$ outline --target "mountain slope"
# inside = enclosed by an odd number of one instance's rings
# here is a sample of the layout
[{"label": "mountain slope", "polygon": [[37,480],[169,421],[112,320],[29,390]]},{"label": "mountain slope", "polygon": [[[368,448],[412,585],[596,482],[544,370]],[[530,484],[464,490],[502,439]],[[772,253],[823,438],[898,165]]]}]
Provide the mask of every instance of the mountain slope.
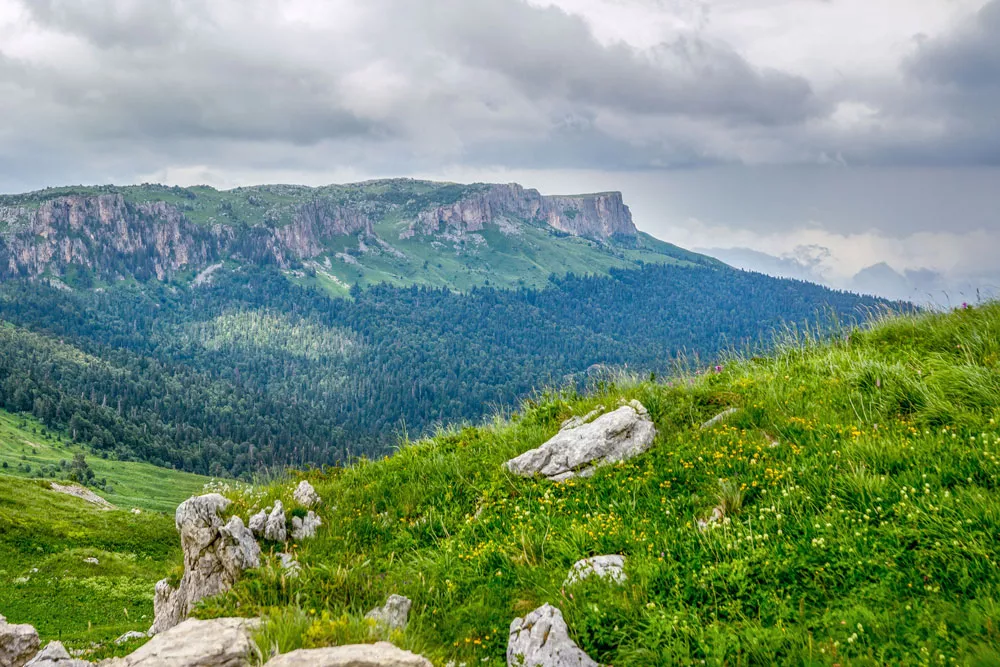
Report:
[{"label": "mountain slope", "polygon": [[272,185],[218,191],[208,187],[182,188],[153,185],[57,188],[21,195],[0,196],[0,278],[23,276],[56,278],[63,284],[85,287],[133,278],[187,282],[224,262],[278,266],[294,279],[313,282],[339,295],[351,284],[422,284],[463,289],[486,284],[503,286],[540,285],[553,273],[606,273],[611,267],[634,267],[643,262],[711,264],[715,262],[638,233],[620,193],[547,197],[515,184],[455,184],[397,179],[318,188]]},{"label": "mountain slope", "polygon": [[[597,662],[619,666],[687,664],[995,664],[1000,658],[1000,551],[996,539],[1000,522],[1000,303],[948,314],[894,319],[825,344],[789,342],[772,358],[729,359],[722,369],[657,382],[630,380],[586,396],[553,393],[526,403],[519,415],[478,428],[448,428],[426,440],[410,443],[391,457],[311,476],[324,503],[320,535],[296,548],[303,574],[290,580],[271,568],[251,572],[234,590],[204,605],[199,616],[264,614],[270,620],[260,639],[266,653],[275,641],[281,650],[390,638],[397,644],[444,663],[503,665],[510,621],[546,602],[563,610],[573,638]],[[565,419],[633,399],[647,407],[659,431],[652,449],[627,462],[600,468],[593,477],[558,483],[509,475],[502,463],[552,437]],[[571,588],[562,583],[574,561],[598,554],[625,555],[627,581],[619,587],[593,580]],[[361,618],[390,594],[406,595],[414,601],[406,630],[387,633]],[[243,517],[282,498],[289,503],[294,483],[230,494]],[[727,508],[724,520],[700,531],[696,524],[721,503]],[[729,407],[736,412],[706,429],[700,425]]]},{"label": "mountain slope", "polygon": [[401,433],[421,434],[436,424],[478,420],[546,386],[581,386],[600,379],[600,369],[624,366],[647,373],[669,373],[681,358],[713,359],[729,347],[766,346],[774,328],[836,318],[846,325],[864,318],[881,303],[809,284],[778,280],[716,266],[651,265],[602,277],[565,277],[543,290],[475,288],[469,292],[384,285],[354,290],[351,299],[335,299],[287,281],[277,270],[248,267],[218,271],[211,284],[176,286],[153,282],[102,291],[67,292],[35,281],[9,281],[0,290],[0,366],[0,408],[31,413],[51,428],[63,428],[91,450],[212,475],[245,474],[271,466],[335,463],[359,454],[377,455],[391,449]]}]

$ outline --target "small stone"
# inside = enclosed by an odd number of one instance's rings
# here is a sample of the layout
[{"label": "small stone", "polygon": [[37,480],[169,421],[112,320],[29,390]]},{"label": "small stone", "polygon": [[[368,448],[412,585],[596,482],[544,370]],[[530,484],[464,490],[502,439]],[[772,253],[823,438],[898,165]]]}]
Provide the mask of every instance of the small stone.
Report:
[{"label": "small stone", "polygon": [[147,633],[136,631],[130,631],[123,634],[113,641],[115,645],[120,645],[136,639],[144,639],[151,636]]},{"label": "small stone", "polygon": [[391,629],[401,629],[406,626],[408,619],[408,615],[412,605],[412,601],[407,597],[395,594],[391,594],[388,598],[384,606],[373,609],[366,614],[365,618],[375,620],[377,624],[382,624]]},{"label": "small stone", "polygon": [[277,554],[282,569],[286,571],[288,576],[293,578],[297,577],[301,570],[300,563],[296,560],[292,554],[282,552]]},{"label": "small stone", "polygon": [[89,557],[82,560],[84,561],[82,562],[90,564],[97,565],[99,564],[99,560],[97,558],[93,557]]},{"label": "small stone", "polygon": [[311,484],[307,480],[302,480],[294,491],[293,496],[294,501],[305,508],[311,508],[320,504],[321,499]]},{"label": "small stone", "polygon": [[622,555],[603,555],[580,560],[573,565],[568,574],[563,586],[569,586],[591,577],[597,577],[618,584],[622,584],[628,579],[624,571],[625,559]]}]

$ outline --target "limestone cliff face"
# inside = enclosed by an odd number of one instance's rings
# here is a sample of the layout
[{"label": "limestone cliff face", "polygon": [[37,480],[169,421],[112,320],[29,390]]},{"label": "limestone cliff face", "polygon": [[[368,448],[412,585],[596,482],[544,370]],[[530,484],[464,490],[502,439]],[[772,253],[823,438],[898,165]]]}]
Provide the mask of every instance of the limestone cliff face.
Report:
[{"label": "limestone cliff face", "polygon": [[120,193],[89,196],[65,196],[42,202],[37,208],[17,207],[0,208],[0,277],[37,276],[49,270],[60,275],[71,265],[86,267],[107,278],[133,276],[164,280],[181,270],[202,268],[219,259],[231,258],[272,262],[284,267],[323,252],[324,242],[333,236],[372,232],[372,223],[363,213],[324,202],[307,202],[296,209],[290,224],[278,227],[262,225],[242,226],[219,224],[208,227],[193,224],[177,207],[161,201],[140,203],[127,202]]},{"label": "limestone cliff face", "polygon": [[629,209],[624,203],[620,192],[572,196],[543,196],[537,190],[524,188],[516,184],[486,186],[451,204],[421,212],[403,236],[407,237],[417,234],[432,234],[444,231],[456,233],[481,231],[488,223],[501,225],[512,220],[542,223],[568,234],[603,240],[616,236],[633,236],[637,233]]}]

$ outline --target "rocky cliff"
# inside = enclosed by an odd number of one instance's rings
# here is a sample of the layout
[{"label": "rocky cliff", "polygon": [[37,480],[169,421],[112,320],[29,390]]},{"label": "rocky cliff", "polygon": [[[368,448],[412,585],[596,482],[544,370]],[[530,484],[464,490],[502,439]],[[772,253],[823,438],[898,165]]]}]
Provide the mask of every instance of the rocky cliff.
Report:
[{"label": "rocky cliff", "polygon": [[122,194],[101,194],[92,196],[76,195],[57,197],[41,202],[37,207],[21,206],[0,207],[0,277],[37,276],[49,271],[61,275],[71,267],[85,267],[107,279],[131,276],[164,280],[182,270],[204,268],[214,261],[228,258],[273,263],[285,267],[322,253],[330,237],[352,234],[372,234],[372,222],[361,212],[321,200],[304,202],[293,210],[290,223],[282,225],[256,224],[247,225],[215,223],[210,225],[196,225],[175,205],[161,201],[130,203]]},{"label": "rocky cliff", "polygon": [[504,228],[519,221],[546,225],[568,234],[602,240],[617,236],[635,236],[637,232],[629,209],[624,203],[620,192],[570,196],[545,196],[533,189],[526,189],[517,184],[489,185],[471,193],[453,203],[423,211],[403,234],[403,238],[419,234],[427,235],[445,231],[460,233],[481,231],[487,224],[495,224]]}]

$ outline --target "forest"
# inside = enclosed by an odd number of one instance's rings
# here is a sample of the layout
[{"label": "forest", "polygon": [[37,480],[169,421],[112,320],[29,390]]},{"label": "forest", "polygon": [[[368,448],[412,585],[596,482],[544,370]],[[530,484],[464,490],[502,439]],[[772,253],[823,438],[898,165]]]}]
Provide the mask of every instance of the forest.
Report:
[{"label": "forest", "polygon": [[246,266],[216,273],[211,284],[178,286],[154,281],[122,283],[106,289],[65,291],[39,281],[13,280],[0,284],[0,407],[11,412],[28,413],[103,457],[142,461],[204,474],[242,476],[284,465],[333,465],[358,456],[379,457],[391,451],[403,438],[423,435],[439,424],[478,420],[509,408],[543,388],[582,388],[619,369],[658,376],[671,372],[679,362],[707,369],[728,351],[765,351],[774,332],[788,326],[853,326],[887,303],[819,286],[721,267],[647,265],[633,270],[612,270],[611,277],[551,276],[547,288],[510,290],[478,287],[463,294],[440,288],[379,286],[352,289],[349,298],[332,298],[317,289],[295,285],[275,268]]}]

